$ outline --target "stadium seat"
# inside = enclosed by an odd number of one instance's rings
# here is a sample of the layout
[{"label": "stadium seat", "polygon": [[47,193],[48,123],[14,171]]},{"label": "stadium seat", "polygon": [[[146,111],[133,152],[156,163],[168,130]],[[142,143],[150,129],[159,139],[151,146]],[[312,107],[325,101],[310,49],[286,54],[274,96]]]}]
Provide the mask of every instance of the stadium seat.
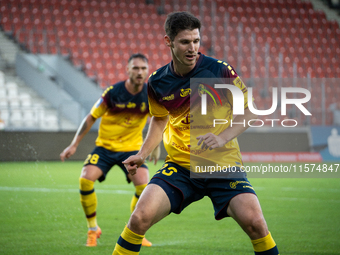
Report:
[{"label": "stadium seat", "polygon": [[0,118],[4,121],[5,125],[8,125],[10,120],[9,115],[10,115],[9,112],[8,108],[0,108]]},{"label": "stadium seat", "polygon": [[43,118],[40,119],[40,125],[43,130],[57,131],[59,128],[58,117],[54,115],[48,114],[45,113]]},{"label": "stadium seat", "polygon": [[25,108],[28,107],[28,108],[32,106],[32,102],[31,97],[30,95],[26,93],[21,93],[23,94],[20,94],[18,98],[19,98],[20,104],[22,106]]},{"label": "stadium seat", "polygon": [[9,82],[5,84],[5,86],[7,90],[7,95],[9,99],[13,98],[17,98],[18,94],[18,87],[16,83],[14,82]]},{"label": "stadium seat", "polygon": [[0,72],[0,88],[4,87],[5,85],[5,75],[1,70]]},{"label": "stadium seat", "polygon": [[22,112],[22,118],[23,126],[30,128],[32,128],[36,127],[38,123],[37,120],[37,116],[35,111],[31,108],[24,108]]},{"label": "stadium seat", "polygon": [[15,108],[17,109],[11,109],[10,111],[9,118],[9,122],[11,126],[18,127],[22,126],[22,113],[21,109]]},{"label": "stadium seat", "polygon": [[[96,64],[100,58],[106,63],[109,55],[113,62],[119,62],[133,52],[139,51],[148,55],[156,67],[162,65],[170,60],[169,52],[162,43],[163,31],[162,25],[165,19],[165,15],[158,15],[157,7],[161,4],[161,0],[153,0],[154,4],[131,0],[123,2],[100,0],[87,1],[85,0],[55,1],[52,11],[48,1],[33,0],[29,1],[10,1],[5,5],[0,6],[1,19],[0,23],[4,30],[14,32],[17,40],[35,53],[58,53],[72,56],[72,62],[78,66],[85,65],[86,74],[91,75],[101,73],[101,79],[112,79],[112,72],[103,72],[103,68],[112,66]],[[195,0],[190,3],[191,11],[197,15],[203,12],[204,18],[201,52],[213,47],[217,58],[224,58],[225,46],[228,51],[228,62],[241,70],[242,76],[247,77],[251,76],[250,65],[252,51],[250,38],[252,33],[256,33],[256,53],[255,77],[263,77],[265,73],[264,49],[267,42],[270,46],[270,76],[278,76],[278,57],[281,52],[283,59],[284,77],[293,75],[292,63],[297,63],[299,77],[305,77],[307,72],[311,72],[313,77],[340,77],[340,59],[334,56],[340,55],[340,30],[337,22],[329,21],[323,12],[314,10],[311,2],[287,0],[246,0],[240,1],[232,0],[226,5],[224,0],[216,0],[216,15],[212,18],[211,11],[211,1],[205,1],[205,6],[200,6],[201,1]],[[181,8],[167,1],[164,7],[166,13]],[[224,18],[226,11],[229,15],[228,38],[225,38],[225,25]],[[239,47],[239,36],[238,29],[239,24],[243,25],[242,37],[243,45]],[[211,31],[216,33],[217,45],[211,45]],[[237,67],[238,60],[237,56],[242,54],[242,67]],[[119,68],[117,77],[122,77],[126,74]],[[330,62],[331,66],[324,62],[324,57]],[[53,33],[47,32],[45,38],[43,34],[44,29]],[[182,2],[181,9],[186,8],[186,4]],[[211,27],[216,21],[216,28]],[[28,42],[33,42],[32,48]]]}]

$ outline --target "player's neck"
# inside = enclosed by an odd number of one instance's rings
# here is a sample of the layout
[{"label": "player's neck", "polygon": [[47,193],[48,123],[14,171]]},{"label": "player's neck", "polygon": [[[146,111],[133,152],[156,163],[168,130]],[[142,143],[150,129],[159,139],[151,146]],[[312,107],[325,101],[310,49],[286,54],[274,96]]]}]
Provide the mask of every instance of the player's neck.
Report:
[{"label": "player's neck", "polygon": [[141,84],[135,84],[131,83],[131,80],[129,79],[127,79],[125,83],[125,87],[130,94],[134,95],[139,93],[143,88],[143,84],[139,85]]},{"label": "player's neck", "polygon": [[176,74],[183,77],[184,76],[194,69],[198,60],[200,56],[198,55],[194,64],[190,66],[185,65],[180,62],[175,58],[173,58],[173,69]]}]

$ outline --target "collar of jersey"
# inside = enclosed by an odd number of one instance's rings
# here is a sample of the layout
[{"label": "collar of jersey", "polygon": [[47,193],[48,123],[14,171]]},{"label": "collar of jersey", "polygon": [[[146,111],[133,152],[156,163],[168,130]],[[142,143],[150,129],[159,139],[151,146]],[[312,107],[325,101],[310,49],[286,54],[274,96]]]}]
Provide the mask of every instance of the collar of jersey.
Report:
[{"label": "collar of jersey", "polygon": [[176,77],[179,78],[186,78],[191,77],[193,73],[194,73],[201,63],[204,57],[204,56],[205,55],[200,52],[197,53],[200,55],[200,56],[197,62],[196,63],[194,68],[188,73],[184,76],[180,76],[174,71],[173,64],[173,60],[171,61],[169,66],[170,68],[171,73]]}]

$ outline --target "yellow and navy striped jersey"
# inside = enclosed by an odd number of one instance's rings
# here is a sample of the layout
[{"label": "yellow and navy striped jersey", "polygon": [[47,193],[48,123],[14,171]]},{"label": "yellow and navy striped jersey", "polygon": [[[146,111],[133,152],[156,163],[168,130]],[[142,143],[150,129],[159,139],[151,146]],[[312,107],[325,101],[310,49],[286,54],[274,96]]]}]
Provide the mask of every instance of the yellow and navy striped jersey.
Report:
[{"label": "yellow and navy striped jersey", "polygon": [[[183,77],[179,76],[175,73],[171,62],[156,71],[149,77],[148,86],[149,107],[151,115],[160,117],[169,115],[169,120],[163,134],[163,141],[168,154],[165,162],[174,162],[184,167],[189,170],[194,168],[193,161],[197,162],[208,159],[213,163],[223,166],[240,166],[243,164],[237,139],[235,138],[223,147],[212,150],[202,150],[197,144],[196,137],[210,133],[217,135],[224,131],[229,125],[233,117],[232,111],[233,107],[233,98],[230,92],[226,89],[219,94],[217,99],[208,97],[208,108],[211,109],[209,118],[201,118],[194,108],[199,104],[194,104],[194,101],[200,101],[201,95],[212,88],[213,84],[208,84],[211,78],[215,83],[217,78],[221,83],[228,84],[238,87],[242,91],[244,98],[244,109],[248,107],[247,99],[248,95],[247,89],[237,74],[233,67],[226,63],[199,53],[200,56],[194,68],[188,74]],[[213,119],[224,119],[229,120],[227,125],[217,125],[213,128]]]},{"label": "yellow and navy striped jersey", "polygon": [[101,118],[96,145],[103,147],[111,151],[124,152],[139,150],[143,142],[142,132],[149,115],[149,110],[147,92],[147,86],[145,83],[142,91],[134,95],[130,94],[125,87],[125,82],[123,81],[117,83],[105,90],[101,97],[91,109],[91,115],[95,118]]}]

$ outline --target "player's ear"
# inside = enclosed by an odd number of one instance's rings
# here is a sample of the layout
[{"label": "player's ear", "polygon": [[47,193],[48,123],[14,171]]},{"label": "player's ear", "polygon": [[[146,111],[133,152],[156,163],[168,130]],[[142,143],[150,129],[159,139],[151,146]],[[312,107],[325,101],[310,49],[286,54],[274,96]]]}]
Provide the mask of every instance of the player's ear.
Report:
[{"label": "player's ear", "polygon": [[168,47],[172,47],[172,45],[170,37],[167,35],[165,35],[164,38],[164,40],[166,44]]}]

